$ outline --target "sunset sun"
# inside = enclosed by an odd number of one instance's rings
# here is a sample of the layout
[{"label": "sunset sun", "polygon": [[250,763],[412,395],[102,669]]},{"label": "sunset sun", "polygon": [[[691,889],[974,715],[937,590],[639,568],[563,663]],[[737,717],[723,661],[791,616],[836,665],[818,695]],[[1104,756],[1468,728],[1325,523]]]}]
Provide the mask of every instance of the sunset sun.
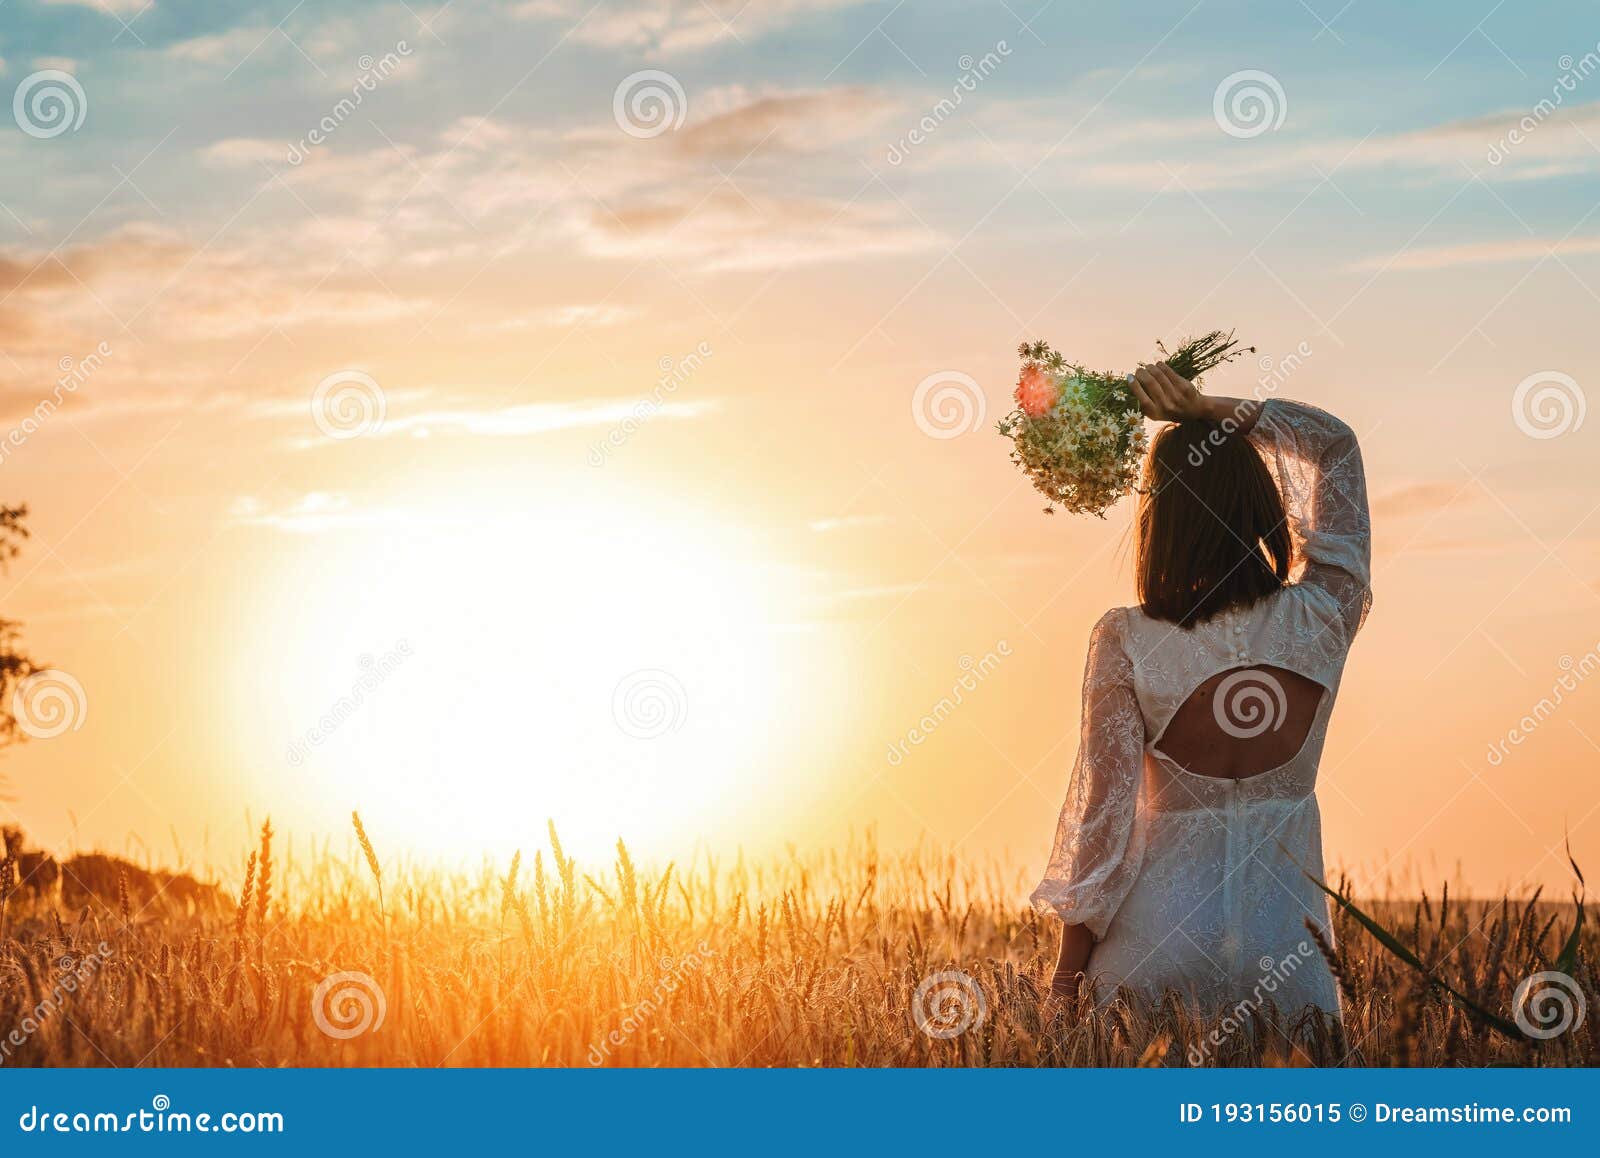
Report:
[{"label": "sunset sun", "polygon": [[771,567],[744,554],[726,531],[709,522],[664,522],[636,510],[552,503],[544,509],[516,510],[479,498],[466,519],[436,511],[381,512],[362,524],[305,536],[318,550],[285,560],[275,611],[259,623],[263,667],[246,678],[282,695],[272,714],[288,726],[271,756],[305,793],[333,791],[420,853],[454,853],[486,847],[507,851],[554,817],[573,846],[597,851],[622,834],[647,841],[708,828],[759,760],[782,682],[774,648]]}]

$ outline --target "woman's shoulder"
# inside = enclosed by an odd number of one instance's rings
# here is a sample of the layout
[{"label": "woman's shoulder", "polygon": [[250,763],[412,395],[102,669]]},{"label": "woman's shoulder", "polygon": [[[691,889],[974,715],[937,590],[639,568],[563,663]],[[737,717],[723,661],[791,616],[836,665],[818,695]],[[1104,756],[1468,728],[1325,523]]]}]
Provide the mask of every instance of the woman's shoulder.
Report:
[{"label": "woman's shoulder", "polygon": [[1140,604],[1114,607],[1105,612],[1094,628],[1093,639],[1114,640],[1133,659],[1137,657],[1147,658],[1166,644],[1171,636],[1185,634],[1185,630],[1171,623],[1157,619],[1147,613]]},{"label": "woman's shoulder", "polygon": [[1131,641],[1132,632],[1129,626],[1129,618],[1132,608],[1114,607],[1105,612],[1095,623],[1089,634],[1087,649],[1089,670],[1099,672],[1103,678],[1109,673],[1117,673],[1122,676],[1131,675],[1136,648]]},{"label": "woman's shoulder", "polygon": [[1090,635],[1097,637],[1108,634],[1124,634],[1129,628],[1131,618],[1135,615],[1143,615],[1142,609],[1137,605],[1130,606],[1114,606],[1105,611],[1095,624]]},{"label": "woman's shoulder", "polygon": [[1131,618],[1136,614],[1143,614],[1137,606],[1127,607],[1117,606],[1109,609],[1102,614],[1091,629],[1089,639],[1091,649],[1110,645],[1128,651],[1128,640],[1135,630]]},{"label": "woman's shoulder", "polygon": [[1232,630],[1244,624],[1283,618],[1286,607],[1305,607],[1313,617],[1323,619],[1338,613],[1337,600],[1319,584],[1293,580],[1248,606],[1184,627],[1150,616],[1139,604],[1109,609],[1096,624],[1093,633],[1097,637],[1104,634],[1127,638],[1146,632],[1154,632],[1163,638],[1178,636],[1204,636],[1214,631]]},{"label": "woman's shoulder", "polygon": [[1270,621],[1307,615],[1320,622],[1337,617],[1339,609],[1337,600],[1326,588],[1301,576],[1261,599],[1251,610],[1262,618]]}]

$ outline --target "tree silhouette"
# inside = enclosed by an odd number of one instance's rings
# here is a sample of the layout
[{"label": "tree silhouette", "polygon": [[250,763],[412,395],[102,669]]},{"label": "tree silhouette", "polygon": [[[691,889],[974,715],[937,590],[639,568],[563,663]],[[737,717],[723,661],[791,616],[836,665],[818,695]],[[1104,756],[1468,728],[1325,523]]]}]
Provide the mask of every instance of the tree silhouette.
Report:
[{"label": "tree silhouette", "polygon": [[[18,684],[39,669],[39,665],[21,648],[21,623],[0,617],[0,749],[25,738],[11,709],[13,694]],[[0,505],[0,571],[4,571],[11,560],[20,553],[22,545],[30,536],[25,524],[28,510],[25,504],[17,506]]]}]

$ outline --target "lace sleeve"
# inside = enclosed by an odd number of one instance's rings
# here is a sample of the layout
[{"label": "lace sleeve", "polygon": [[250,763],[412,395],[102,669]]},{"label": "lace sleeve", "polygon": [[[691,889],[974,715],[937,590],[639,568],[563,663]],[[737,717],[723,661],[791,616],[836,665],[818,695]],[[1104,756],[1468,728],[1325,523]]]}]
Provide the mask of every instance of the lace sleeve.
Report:
[{"label": "lace sleeve", "polygon": [[1353,430],[1341,420],[1315,407],[1279,399],[1267,401],[1250,436],[1279,483],[1294,540],[1305,566],[1298,580],[1322,588],[1335,599],[1348,637],[1353,638],[1363,623],[1370,608],[1371,529],[1362,456]]},{"label": "lace sleeve", "polygon": [[1143,831],[1137,822],[1145,736],[1143,719],[1134,689],[1132,665],[1122,641],[1126,612],[1118,608],[1104,615],[1091,634],[1084,681],[1080,747],[1046,875],[1030,898],[1039,911],[1052,911],[1069,923],[1087,925],[1097,939],[1102,938],[1138,874],[1143,854]]}]

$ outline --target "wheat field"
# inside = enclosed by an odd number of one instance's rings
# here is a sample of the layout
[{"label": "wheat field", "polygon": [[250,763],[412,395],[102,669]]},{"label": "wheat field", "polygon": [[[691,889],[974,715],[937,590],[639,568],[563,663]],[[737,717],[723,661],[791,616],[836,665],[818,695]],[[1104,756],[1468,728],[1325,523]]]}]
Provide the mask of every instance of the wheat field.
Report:
[{"label": "wheat field", "polygon": [[[928,853],[882,856],[868,839],[830,853],[761,862],[697,857],[693,865],[642,872],[620,844],[614,865],[589,872],[564,853],[553,825],[545,847],[502,868],[455,874],[389,864],[356,821],[351,851],[283,863],[269,823],[232,891],[100,855],[57,862],[6,833],[0,958],[0,1066],[796,1066],[1593,1065],[1600,1061],[1600,1017],[1587,1017],[1547,1041],[1520,1040],[1479,1023],[1386,950],[1346,912],[1336,916],[1334,962],[1347,1001],[1345,1026],[1280,1017],[1269,1000],[1204,1023],[1177,1005],[1075,1010],[1047,993],[1057,925],[1026,908],[1023,872]],[[1446,896],[1377,899],[1369,907],[1437,977],[1486,1008],[1509,1017],[1517,986],[1550,966],[1578,911],[1534,896],[1462,903]],[[1595,925],[1585,922],[1575,976],[1579,1012],[1594,993]]]}]

